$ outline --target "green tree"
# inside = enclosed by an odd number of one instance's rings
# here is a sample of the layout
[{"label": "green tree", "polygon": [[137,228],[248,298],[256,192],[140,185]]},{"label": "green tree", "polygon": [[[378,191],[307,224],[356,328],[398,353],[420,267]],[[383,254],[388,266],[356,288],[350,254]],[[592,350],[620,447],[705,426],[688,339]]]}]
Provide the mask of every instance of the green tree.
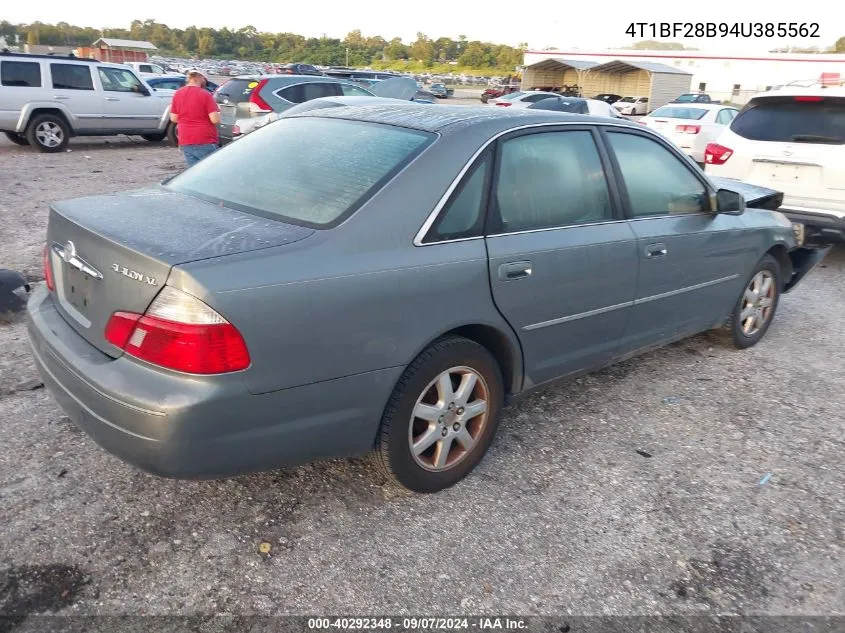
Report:
[{"label": "green tree", "polygon": [[417,35],[417,39],[411,44],[409,53],[411,58],[424,62],[432,62],[434,59],[434,47],[433,43],[424,33],[418,32]]},{"label": "green tree", "polygon": [[845,53],[845,36],[838,38],[835,44],[834,49],[835,53]]},{"label": "green tree", "polygon": [[408,47],[403,44],[400,38],[396,37],[390,41],[384,50],[386,59],[389,61],[395,61],[404,59],[408,59],[409,55]]}]

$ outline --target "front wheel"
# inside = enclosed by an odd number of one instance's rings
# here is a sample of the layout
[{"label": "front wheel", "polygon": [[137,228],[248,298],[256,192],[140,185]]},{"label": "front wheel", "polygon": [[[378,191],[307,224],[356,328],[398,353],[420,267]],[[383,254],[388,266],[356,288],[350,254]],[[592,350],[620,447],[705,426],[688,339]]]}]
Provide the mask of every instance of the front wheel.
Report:
[{"label": "front wheel", "polygon": [[500,369],[495,359],[483,346],[462,337],[450,337],[434,343],[417,357],[403,373],[386,407],[376,441],[374,460],[378,468],[392,481],[415,492],[433,493],[454,485],[474,469],[484,456],[496,433],[503,401],[504,392]]},{"label": "front wheel", "polygon": [[782,287],[780,264],[769,254],[760,259],[726,323],[722,326],[722,332],[730,337],[735,347],[743,349],[753,346],[764,337],[775,315]]}]

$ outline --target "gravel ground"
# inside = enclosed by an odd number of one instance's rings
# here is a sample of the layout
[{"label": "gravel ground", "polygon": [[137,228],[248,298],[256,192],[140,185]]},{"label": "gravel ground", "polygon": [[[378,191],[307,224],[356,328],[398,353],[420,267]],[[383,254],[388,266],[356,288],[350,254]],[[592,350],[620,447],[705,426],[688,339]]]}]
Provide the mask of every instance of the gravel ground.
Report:
[{"label": "gravel ground", "polygon": [[[765,341],[749,351],[735,351],[705,334],[583,378],[540,390],[507,410],[496,442],[478,469],[460,485],[434,496],[406,495],[373,478],[365,462],[334,461],[224,481],[184,482],[159,479],[137,471],[102,451],[65,417],[38,382],[20,321],[0,326],[0,613],[125,614],[456,614],[460,613],[577,614],[843,614],[845,602],[845,482],[843,428],[845,405],[844,251],[838,250],[785,300]],[[178,150],[129,139],[74,140],[68,153],[47,156],[13,146],[0,138],[0,266],[27,271],[37,279],[48,202],[58,199],[130,188],[161,179],[182,167]]]}]

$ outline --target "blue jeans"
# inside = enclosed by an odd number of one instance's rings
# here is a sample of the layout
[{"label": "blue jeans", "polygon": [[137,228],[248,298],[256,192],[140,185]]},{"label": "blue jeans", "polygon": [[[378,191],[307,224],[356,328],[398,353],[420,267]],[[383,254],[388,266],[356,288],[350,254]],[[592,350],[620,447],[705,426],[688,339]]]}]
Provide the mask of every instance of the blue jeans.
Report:
[{"label": "blue jeans", "polygon": [[187,167],[190,167],[214,152],[219,147],[215,144],[197,144],[193,145],[185,145],[181,146]]}]

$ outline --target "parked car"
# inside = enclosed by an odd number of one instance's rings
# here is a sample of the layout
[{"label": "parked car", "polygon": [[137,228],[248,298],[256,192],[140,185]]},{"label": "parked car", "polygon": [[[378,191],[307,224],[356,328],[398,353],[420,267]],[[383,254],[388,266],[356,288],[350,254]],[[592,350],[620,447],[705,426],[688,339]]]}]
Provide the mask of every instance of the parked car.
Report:
[{"label": "parked car", "polygon": [[712,100],[709,95],[702,93],[687,93],[681,95],[670,103],[712,103]]},{"label": "parked car", "polygon": [[511,85],[495,86],[485,89],[480,98],[483,103],[487,103],[489,100],[498,98],[508,94],[514,93],[520,91],[520,86],[516,84]]},{"label": "parked car", "polygon": [[89,59],[60,56],[0,53],[0,128],[11,141],[19,145],[29,145],[39,152],[63,152],[72,136],[101,136],[122,134],[139,135],[147,140],[156,142],[169,138],[175,141],[175,127],[169,123],[170,100],[158,98],[139,76],[130,67]]},{"label": "parked car", "polygon": [[619,95],[610,93],[603,93],[596,95],[593,99],[604,101],[611,105],[616,102],[623,98]]},{"label": "parked car", "polygon": [[[158,96],[163,96],[172,97],[175,92],[186,84],[186,75],[178,74],[180,75],[167,75],[145,78],[146,84],[152,88]],[[220,86],[208,80],[206,90],[213,93]]]},{"label": "parked car", "polygon": [[404,100],[416,100],[418,93],[414,80],[406,77],[394,77],[388,80],[377,80],[371,88],[367,89],[349,82],[329,77],[271,75],[262,77],[250,77],[231,80],[215,92],[215,98],[220,105],[221,121],[218,127],[221,146],[226,144],[274,121],[278,115],[294,105],[322,97],[335,96],[361,96],[365,97],[382,96],[397,98]]},{"label": "parked car", "polygon": [[689,105],[672,104],[661,107],[639,120],[640,123],[659,132],[668,138],[703,167],[705,159],[704,155],[707,144],[715,140],[727,127],[739,111],[735,108],[718,104],[697,103]]},{"label": "parked car", "polygon": [[587,114],[595,116],[618,118],[622,118],[618,111],[607,102],[595,99],[587,99],[576,97],[568,97],[559,96],[542,99],[527,106],[531,109],[547,110],[577,114]]},{"label": "parked car", "polygon": [[555,93],[539,91],[522,91],[505,95],[501,97],[491,100],[489,103],[499,107],[526,108],[532,104],[545,99],[553,98],[561,96]]},{"label": "parked car", "polygon": [[762,340],[782,299],[827,252],[801,248],[790,222],[776,211],[746,205],[778,206],[778,191],[710,179],[665,138],[635,123],[524,109],[498,112],[461,106],[379,105],[327,108],[283,118],[217,152],[162,184],[141,190],[54,203],[49,210],[44,284],[38,284],[28,300],[28,334],[40,376],[66,413],[108,451],[149,472],[177,478],[221,477],[326,458],[371,454],[384,475],[412,490],[431,493],[455,484],[477,465],[493,441],[504,404],[541,385],[716,327],[740,349]]},{"label": "parked car", "polygon": [[428,92],[432,94],[437,98],[444,99],[454,95],[454,89],[447,88],[445,84],[441,83],[433,83],[429,88]]},{"label": "parked car", "polygon": [[127,62],[122,65],[130,67],[141,77],[165,75],[167,72],[163,66],[147,62]]},{"label": "parked car", "polygon": [[301,63],[291,63],[280,66],[280,73],[284,74],[299,75],[307,75],[322,76],[325,74],[317,69],[314,65]]},{"label": "parked car", "polygon": [[705,147],[705,169],[708,174],[739,179],[766,187],[777,187],[784,192],[783,213],[806,231],[806,239],[811,243],[845,242],[845,87],[828,87],[818,85],[787,87],[759,94],[750,100],[716,141]]},{"label": "parked car", "polygon": [[630,116],[648,114],[648,97],[626,96],[613,103],[613,107],[617,108],[621,114]]}]

